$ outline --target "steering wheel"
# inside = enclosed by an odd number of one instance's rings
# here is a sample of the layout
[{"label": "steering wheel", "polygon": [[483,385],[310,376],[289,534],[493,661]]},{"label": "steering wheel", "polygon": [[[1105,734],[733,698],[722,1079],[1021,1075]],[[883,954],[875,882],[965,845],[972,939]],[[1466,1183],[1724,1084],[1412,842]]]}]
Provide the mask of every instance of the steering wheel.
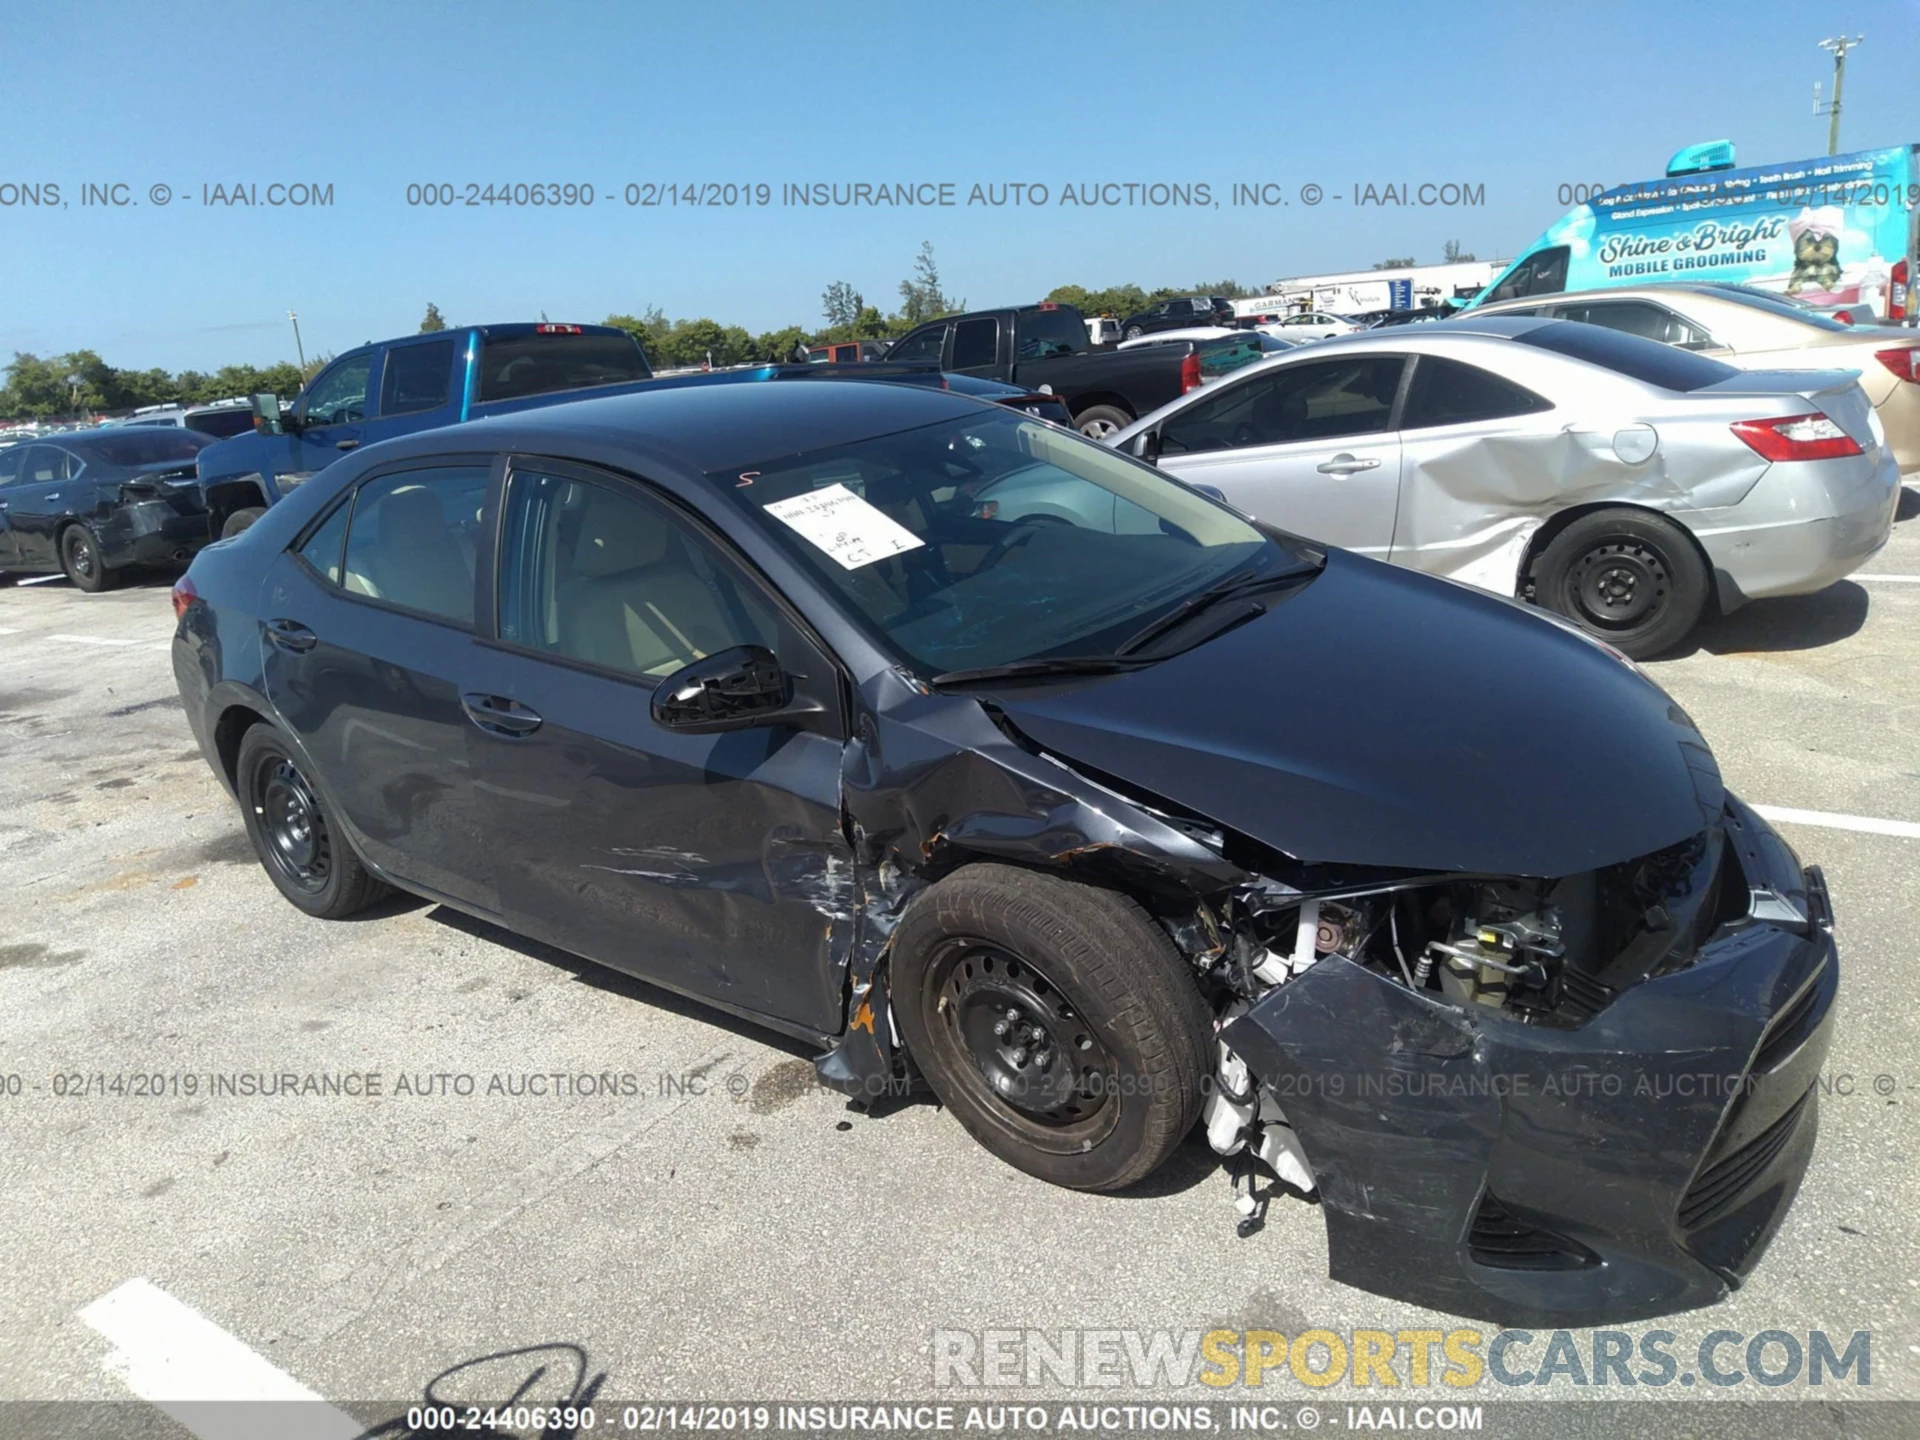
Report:
[{"label": "steering wheel", "polygon": [[976,568],[975,574],[994,568],[1016,547],[1026,543],[1043,530],[1052,527],[1064,526],[1071,523],[1058,517],[1048,516],[1034,516],[1016,525],[1006,534],[992,544]]},{"label": "steering wheel", "polygon": [[1260,436],[1249,422],[1242,421],[1236,427],[1233,433],[1232,445],[1235,449],[1259,443]]}]

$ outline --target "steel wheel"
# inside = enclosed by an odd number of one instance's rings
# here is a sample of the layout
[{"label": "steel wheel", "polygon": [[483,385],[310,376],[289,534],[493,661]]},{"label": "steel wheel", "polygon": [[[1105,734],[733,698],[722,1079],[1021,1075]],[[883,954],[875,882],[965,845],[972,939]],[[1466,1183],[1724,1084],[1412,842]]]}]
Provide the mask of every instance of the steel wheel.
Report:
[{"label": "steel wheel", "polygon": [[1119,1066],[1091,1028],[1039,968],[1004,949],[969,937],[948,941],[933,958],[927,980],[940,1021],[936,1041],[965,1062],[962,1071],[976,1077],[985,1099],[997,1104],[1030,1143],[1064,1154],[1081,1150],[1113,1128]]},{"label": "steel wheel", "polygon": [[252,801],[267,861],[288,884],[315,896],[325,891],[332,873],[333,845],[323,811],[308,782],[290,760],[280,757],[277,762],[261,766],[255,777]]},{"label": "steel wheel", "polygon": [[84,524],[72,524],[60,534],[59,548],[62,567],[70,581],[84,592],[95,593],[110,587],[115,577],[105,564],[97,542]]},{"label": "steel wheel", "polygon": [[1664,556],[1652,547],[1640,542],[1621,540],[1596,546],[1574,561],[1565,579],[1567,605],[1595,626],[1611,629],[1634,629],[1650,622],[1665,604],[1672,585]]}]

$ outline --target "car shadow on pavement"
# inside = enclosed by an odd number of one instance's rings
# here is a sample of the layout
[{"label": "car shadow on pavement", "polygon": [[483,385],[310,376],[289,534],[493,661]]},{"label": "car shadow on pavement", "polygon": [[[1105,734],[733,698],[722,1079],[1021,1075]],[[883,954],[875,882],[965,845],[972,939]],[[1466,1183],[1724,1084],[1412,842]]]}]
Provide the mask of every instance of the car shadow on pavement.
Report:
[{"label": "car shadow on pavement", "polygon": [[[434,905],[425,917],[469,936],[507,949],[571,974],[576,980],[613,995],[703,1023],[810,1062],[819,1054],[818,1046],[707,1005],[539,941],[518,934],[443,905]],[[1109,1194],[1118,1199],[1161,1198],[1210,1182],[1219,1183],[1224,1167],[1197,1127],[1166,1162],[1138,1184]],[[917,1082],[906,1096],[886,1096],[873,1104],[847,1099],[848,1113],[879,1117],[916,1104],[939,1104],[923,1082]]]},{"label": "car shadow on pavement", "polygon": [[684,997],[649,982],[465,914],[442,904],[428,911],[428,919],[561,970],[595,989],[739,1034],[755,1042],[811,1060],[820,1048],[807,1042]]},{"label": "car shadow on pavement", "polygon": [[1866,622],[1871,600],[1865,587],[1852,581],[1840,581],[1812,595],[1756,600],[1727,615],[1703,621],[1683,645],[1660,659],[1680,658],[1703,650],[1716,655],[1807,650],[1838,642],[1858,632]]},{"label": "car shadow on pavement", "polygon": [[1910,520],[1920,515],[1920,491],[1904,483],[1901,488],[1894,517],[1895,522],[1900,522]]}]

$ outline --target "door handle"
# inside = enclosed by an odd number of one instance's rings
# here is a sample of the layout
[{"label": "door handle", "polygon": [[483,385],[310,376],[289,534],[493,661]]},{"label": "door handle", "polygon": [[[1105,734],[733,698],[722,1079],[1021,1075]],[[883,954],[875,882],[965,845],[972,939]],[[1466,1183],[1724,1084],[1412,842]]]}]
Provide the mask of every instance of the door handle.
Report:
[{"label": "door handle", "polygon": [[1340,476],[1378,468],[1382,462],[1377,458],[1357,458],[1350,454],[1341,454],[1328,461],[1316,466],[1317,473]]},{"label": "door handle", "polygon": [[272,642],[286,650],[297,653],[309,651],[318,644],[318,636],[310,629],[297,621],[281,618],[266,621],[267,636]]},{"label": "door handle", "polygon": [[530,735],[542,725],[543,718],[529,708],[509,698],[490,694],[470,693],[462,696],[462,706],[471,721],[484,731],[505,737],[515,738]]},{"label": "door handle", "polygon": [[360,443],[356,438],[343,438],[335,442],[335,449],[343,451],[347,451],[357,447]]}]

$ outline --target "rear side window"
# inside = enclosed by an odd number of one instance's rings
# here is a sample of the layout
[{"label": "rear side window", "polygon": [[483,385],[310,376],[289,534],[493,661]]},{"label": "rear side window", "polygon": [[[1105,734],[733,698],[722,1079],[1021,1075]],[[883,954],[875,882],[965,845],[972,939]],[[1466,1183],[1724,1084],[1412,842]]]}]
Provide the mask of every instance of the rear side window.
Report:
[{"label": "rear side window", "polygon": [[250,409],[236,406],[221,410],[188,416],[183,423],[190,429],[202,434],[223,439],[250,432],[253,428],[253,415]]},{"label": "rear side window", "polygon": [[1557,318],[1598,325],[1665,344],[1692,349],[1709,346],[1712,342],[1707,333],[1661,305],[1638,300],[1613,300],[1563,305],[1554,310]]},{"label": "rear side window", "polygon": [[951,368],[957,370],[994,365],[997,359],[999,322],[994,316],[960,321],[955,327]]},{"label": "rear side window", "polygon": [[1438,356],[1424,355],[1417,359],[1401,429],[1410,429],[1513,417],[1550,409],[1552,404],[1542,397],[1483,369]]},{"label": "rear side window", "polygon": [[503,400],[651,378],[651,372],[636,340],[625,334],[536,334],[486,339],[480,357],[479,401]]},{"label": "rear side window", "polygon": [[1514,341],[1583,361],[1669,391],[1690,392],[1730,379],[1741,373],[1733,367],[1707,357],[1597,325],[1555,320],[1514,336]]},{"label": "rear side window", "polygon": [[455,344],[452,338],[397,347],[388,352],[383,379],[380,412],[383,416],[415,413],[440,408],[448,402]]},{"label": "rear side window", "polygon": [[472,627],[474,575],[488,475],[486,467],[474,465],[408,470],[375,478],[361,487],[354,501],[345,550],[343,584],[348,591],[468,628]]}]

